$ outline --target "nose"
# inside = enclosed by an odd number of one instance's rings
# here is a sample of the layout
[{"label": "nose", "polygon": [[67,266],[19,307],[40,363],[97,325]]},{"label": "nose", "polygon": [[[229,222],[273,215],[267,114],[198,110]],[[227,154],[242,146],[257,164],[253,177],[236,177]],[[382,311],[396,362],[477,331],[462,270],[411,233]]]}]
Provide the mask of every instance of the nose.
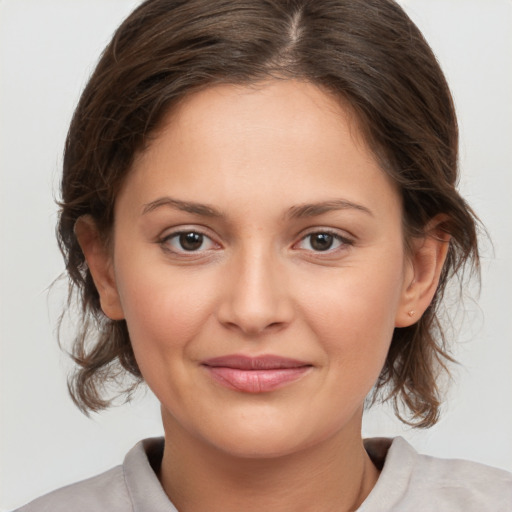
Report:
[{"label": "nose", "polygon": [[293,303],[283,266],[279,261],[278,257],[269,251],[257,250],[248,250],[234,257],[227,271],[227,275],[223,287],[222,299],[218,307],[217,315],[219,322],[229,329],[239,331],[248,336],[255,336],[284,329],[292,320],[294,313]]}]

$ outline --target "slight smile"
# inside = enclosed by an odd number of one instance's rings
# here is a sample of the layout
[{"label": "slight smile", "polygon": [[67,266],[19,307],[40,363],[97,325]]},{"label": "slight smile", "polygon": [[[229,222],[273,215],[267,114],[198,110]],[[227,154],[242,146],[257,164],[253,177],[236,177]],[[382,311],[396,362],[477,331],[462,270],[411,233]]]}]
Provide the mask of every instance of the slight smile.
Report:
[{"label": "slight smile", "polygon": [[250,357],[242,355],[229,355],[209,359],[201,363],[215,381],[224,386],[237,391],[248,393],[263,393],[275,390],[297,380],[307,373],[313,366],[302,361],[271,355],[267,355],[256,357]]}]

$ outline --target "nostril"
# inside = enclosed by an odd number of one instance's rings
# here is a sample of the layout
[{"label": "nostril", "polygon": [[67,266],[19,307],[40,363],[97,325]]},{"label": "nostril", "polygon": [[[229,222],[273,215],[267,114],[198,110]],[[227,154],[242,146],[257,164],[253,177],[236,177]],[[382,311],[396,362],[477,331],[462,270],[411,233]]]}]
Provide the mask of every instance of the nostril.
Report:
[{"label": "nostril", "polygon": [[235,329],[249,336],[254,336],[266,333],[275,332],[282,329],[292,321],[294,314],[294,309],[287,289],[282,280],[278,279],[274,268],[268,259],[251,257],[249,260],[240,262],[240,271],[227,276],[223,292],[218,301],[216,311],[216,317],[223,326],[231,330]]},{"label": "nostril", "polygon": [[283,322],[272,322],[274,323],[270,323],[266,328],[267,330],[274,329],[282,328],[283,327],[285,323]]},{"label": "nostril", "polygon": [[288,324],[285,322],[273,322],[266,324],[263,322],[259,323],[240,320],[241,321],[231,321],[221,322],[224,326],[226,328],[230,330],[235,330],[244,333],[245,336],[254,337],[273,332],[276,332],[284,328]]}]

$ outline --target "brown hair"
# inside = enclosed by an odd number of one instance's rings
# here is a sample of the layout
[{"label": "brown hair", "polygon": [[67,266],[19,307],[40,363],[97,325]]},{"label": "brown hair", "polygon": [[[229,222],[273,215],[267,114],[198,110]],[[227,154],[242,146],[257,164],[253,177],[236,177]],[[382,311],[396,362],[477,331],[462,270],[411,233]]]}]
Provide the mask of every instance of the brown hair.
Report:
[{"label": "brown hair", "polygon": [[[71,284],[81,300],[83,319],[73,345],[72,355],[78,367],[68,383],[73,399],[84,412],[108,407],[110,401],[102,397],[105,385],[129,372],[136,380],[126,391],[130,392],[142,378],[135,360],[125,322],[109,320],[101,311],[98,294],[74,233],[75,222],[81,215],[91,214],[106,239],[112,226],[115,197],[138,151],[142,151],[170,108],[193,91],[218,83],[249,84],[273,77],[280,79],[294,78],[314,83],[349,103],[356,113],[367,141],[385,170],[397,184],[402,194],[406,239],[422,233],[427,222],[441,212],[449,218],[441,227],[452,236],[448,256],[434,300],[420,320],[410,327],[395,329],[387,360],[375,387],[375,398],[392,399],[398,416],[414,425],[427,428],[437,421],[441,398],[436,380],[449,357],[438,317],[438,306],[449,278],[469,264],[478,270],[478,252],[474,215],[456,190],[458,166],[458,129],[451,95],[440,67],[420,31],[393,0],[148,0],[138,7],[120,26],[101,58],[82,95],[72,121],[65,146],[61,209],[58,236]],[[402,403],[410,411],[409,421],[400,417]]]}]

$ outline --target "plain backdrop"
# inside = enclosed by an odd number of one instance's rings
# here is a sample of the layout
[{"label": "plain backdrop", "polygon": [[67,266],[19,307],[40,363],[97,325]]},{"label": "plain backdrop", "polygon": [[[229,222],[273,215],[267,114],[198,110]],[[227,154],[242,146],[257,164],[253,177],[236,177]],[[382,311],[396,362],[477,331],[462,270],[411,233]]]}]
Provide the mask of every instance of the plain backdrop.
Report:
[{"label": "plain backdrop", "polygon": [[[138,2],[130,0],[0,0],[0,391],[1,434],[0,439],[0,511],[9,510],[49,490],[103,471],[121,462],[125,453],[140,438],[162,434],[158,405],[150,393],[142,393],[134,403],[88,419],[74,407],[65,389],[69,360],[58,348],[55,329],[66,291],[65,283],[57,283],[48,294],[48,288],[64,269],[54,238],[59,176],[63,143],[74,105],[100,53],[115,28]],[[483,283],[478,304],[469,297],[462,307],[456,299],[449,317],[462,328],[451,337],[459,360],[440,423],[429,431],[416,431],[401,427],[386,408],[373,409],[365,418],[364,435],[404,435],[422,452],[440,456],[468,458],[512,470],[512,98],[512,2],[508,0],[403,0],[403,5],[431,43],[452,86],[461,128],[461,189],[487,227],[495,248],[484,242]]]}]

